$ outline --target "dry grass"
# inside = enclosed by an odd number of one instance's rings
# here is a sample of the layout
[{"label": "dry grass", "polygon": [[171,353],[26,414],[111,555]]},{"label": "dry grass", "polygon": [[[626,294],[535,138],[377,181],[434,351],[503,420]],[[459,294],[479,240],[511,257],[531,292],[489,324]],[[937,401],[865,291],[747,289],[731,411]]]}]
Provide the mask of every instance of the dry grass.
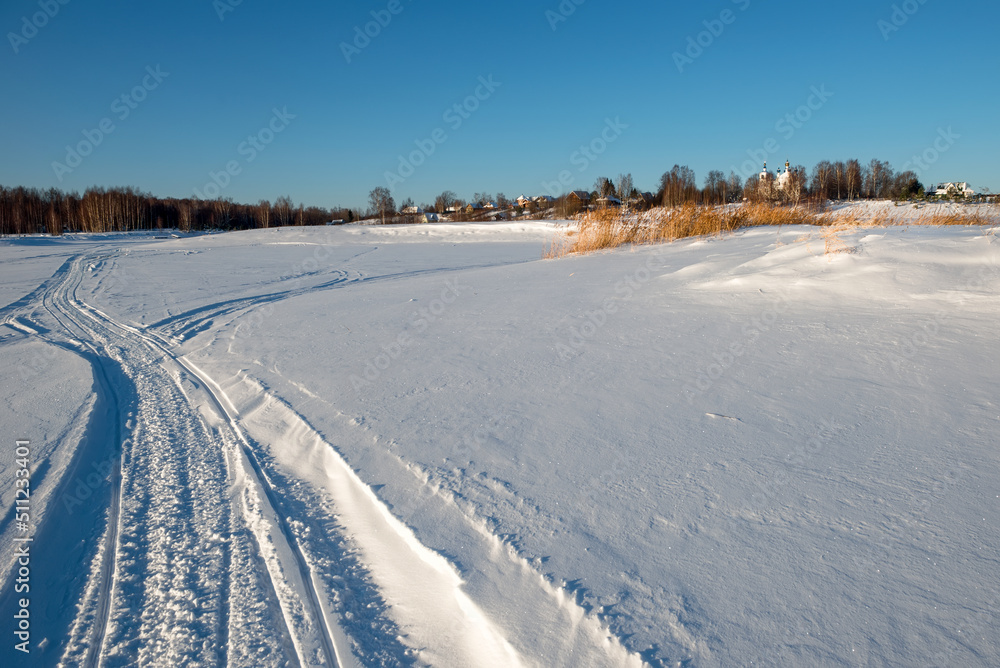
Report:
[{"label": "dry grass", "polygon": [[552,258],[620,247],[624,245],[666,243],[690,237],[705,236],[719,236],[745,228],[765,226],[809,225],[822,227],[827,254],[853,252],[839,236],[843,233],[856,230],[899,225],[996,225],[1000,220],[1000,207],[995,206],[967,208],[957,212],[928,211],[915,216],[903,206],[901,212],[886,208],[869,211],[853,208],[831,213],[814,207],[752,204],[715,207],[690,204],[675,208],[658,208],[644,212],[628,213],[615,209],[600,210],[586,213],[579,218],[578,231],[552,243],[545,257]]},{"label": "dry grass", "polygon": [[843,222],[839,222],[822,228],[821,234],[824,241],[824,254],[827,256],[844,253],[849,254],[856,252],[856,247],[848,246],[846,242],[841,238],[840,234],[858,229],[857,227],[849,223]]}]

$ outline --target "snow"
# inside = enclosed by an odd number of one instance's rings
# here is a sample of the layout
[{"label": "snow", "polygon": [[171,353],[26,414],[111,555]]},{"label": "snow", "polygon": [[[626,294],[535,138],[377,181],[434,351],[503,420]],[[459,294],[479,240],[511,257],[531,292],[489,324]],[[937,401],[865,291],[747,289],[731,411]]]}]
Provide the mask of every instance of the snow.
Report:
[{"label": "snow", "polygon": [[[154,241],[138,236],[4,240],[0,356],[11,379],[32,355],[50,355],[57,372],[5,389],[0,429],[31,437],[51,464],[36,493],[63,498],[57,490],[80,467],[122,453],[73,533],[48,530],[46,551],[74,555],[59,598],[79,603],[46,623],[38,611],[35,658],[76,663],[100,653],[106,666],[154,660],[228,665],[997,665],[1000,244],[994,227],[884,227],[840,232],[846,253],[829,254],[816,227],[749,229],[724,237],[541,260],[567,222],[277,229]],[[13,464],[1,463],[4,567],[11,563]],[[39,535],[67,519],[58,502],[34,508]],[[119,438],[94,439],[79,434],[102,430]]]}]

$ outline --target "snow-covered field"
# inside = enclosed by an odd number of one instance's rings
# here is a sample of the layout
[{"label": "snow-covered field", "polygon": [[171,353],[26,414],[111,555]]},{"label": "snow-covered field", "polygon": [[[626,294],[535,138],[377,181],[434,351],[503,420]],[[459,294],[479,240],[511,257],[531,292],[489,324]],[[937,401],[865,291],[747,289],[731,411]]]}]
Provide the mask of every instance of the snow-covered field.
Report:
[{"label": "snow-covered field", "polygon": [[[843,233],[845,253],[829,254],[817,228],[758,228],[728,236],[551,260],[539,259],[565,223],[535,222],[287,229],[161,239],[135,235],[0,239],[0,439],[0,552],[5,580],[0,606],[8,630],[0,654],[2,665],[675,666],[1000,666],[1000,483],[999,242],[994,228],[897,227]],[[18,540],[30,535],[30,656],[14,649]],[[31,441],[31,528],[25,533],[17,522],[15,438]]]}]

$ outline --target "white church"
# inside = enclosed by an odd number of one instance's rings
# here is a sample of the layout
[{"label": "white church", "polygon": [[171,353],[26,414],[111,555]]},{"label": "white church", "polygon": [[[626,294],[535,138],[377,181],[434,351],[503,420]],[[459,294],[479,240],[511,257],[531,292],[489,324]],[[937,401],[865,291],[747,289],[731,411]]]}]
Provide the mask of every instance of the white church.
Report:
[{"label": "white church", "polygon": [[764,187],[769,183],[774,182],[775,188],[779,190],[784,190],[788,185],[791,178],[791,171],[790,162],[786,160],[784,171],[779,170],[777,176],[768,171],[766,161],[759,176],[760,187]]}]

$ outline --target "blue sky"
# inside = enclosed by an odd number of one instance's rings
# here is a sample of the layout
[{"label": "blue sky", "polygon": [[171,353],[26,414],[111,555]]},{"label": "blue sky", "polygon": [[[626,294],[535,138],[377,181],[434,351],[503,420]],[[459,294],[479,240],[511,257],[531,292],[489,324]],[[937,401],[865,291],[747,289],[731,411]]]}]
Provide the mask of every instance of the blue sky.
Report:
[{"label": "blue sky", "polygon": [[199,192],[250,201],[287,195],[308,205],[365,207],[372,187],[390,184],[397,201],[430,202],[446,188],[467,199],[478,190],[515,196],[591,186],[596,178],[631,171],[639,188],[654,190],[661,174],[676,163],[694,168],[700,185],[710,168],[728,171],[765,156],[774,167],[789,159],[810,169],[820,159],[878,158],[915,169],[924,183],[964,179],[978,189],[1000,190],[1000,133],[997,126],[1000,7],[994,2],[907,2],[766,3],[761,0],[718,0],[696,3],[583,0],[488,3],[393,0],[349,3],[186,0],[157,1],[7,0],[0,11],[0,75],[5,93],[0,131],[0,184],[81,190],[91,185],[132,185],[160,196],[187,197]]}]

